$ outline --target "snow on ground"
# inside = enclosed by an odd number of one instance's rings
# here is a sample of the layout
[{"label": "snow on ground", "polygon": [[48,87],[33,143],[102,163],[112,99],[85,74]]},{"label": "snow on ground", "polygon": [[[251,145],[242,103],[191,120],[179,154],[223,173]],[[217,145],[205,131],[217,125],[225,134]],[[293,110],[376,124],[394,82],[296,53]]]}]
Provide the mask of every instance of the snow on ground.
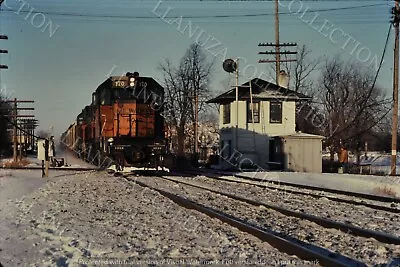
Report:
[{"label": "snow on ground", "polygon": [[[376,152],[374,153],[368,153],[366,158],[363,154],[360,159],[362,164],[370,164],[371,166],[371,173],[373,174],[382,173],[388,175],[390,174],[391,170],[391,155],[389,154],[384,154]],[[396,168],[396,174],[400,176],[400,155],[397,155]]]},{"label": "snow on ground", "polygon": [[[119,171],[120,173],[124,173],[125,174],[140,171],[157,171],[170,172],[170,170],[168,168],[159,166],[157,168],[153,168],[135,167],[124,167],[122,171],[120,169]],[[108,171],[115,172],[117,171],[116,165],[112,165],[108,168],[107,169]]]},{"label": "snow on ground", "polygon": [[[176,266],[198,266],[202,263],[226,266],[244,266],[238,262],[244,263],[248,266],[275,266],[280,263],[292,261],[302,265],[299,259],[279,252],[268,244],[228,226],[223,223],[191,210],[184,209],[155,192],[127,182],[123,179],[110,176],[103,172],[94,172],[69,175],[65,172],[52,172],[52,177],[44,180],[39,177],[40,171],[14,171],[5,178],[6,183],[2,185],[2,191],[14,192],[3,196],[0,216],[7,219],[1,223],[0,233],[3,239],[0,240],[0,261],[6,266],[91,266],[95,264],[115,262],[137,264],[134,266],[164,266],[168,264]],[[32,178],[33,187],[21,193],[17,189],[21,184],[6,184],[18,181],[23,182]]]},{"label": "snow on ground", "polygon": [[92,168],[95,167],[94,165],[82,160],[82,159],[77,158],[71,151],[65,150],[59,150],[61,151],[57,151],[56,157],[59,158],[59,157],[63,157],[65,161],[67,166],[72,167]]},{"label": "snow on ground", "polygon": [[[388,153],[376,152],[372,151],[367,153],[367,155],[363,154],[360,157],[360,164],[371,164],[371,174],[384,174],[389,175],[391,170],[391,155]],[[400,176],[400,153],[397,154],[396,170],[396,174]],[[350,153],[349,158],[349,163],[356,163],[357,159],[356,155]],[[323,159],[327,159],[331,158],[329,152],[323,152]],[[338,162],[337,152],[334,155],[334,160]]]},{"label": "snow on ground", "polygon": [[22,206],[24,199],[33,193],[39,190],[50,181],[55,181],[67,175],[71,175],[71,172],[62,171],[64,172],[50,171],[50,178],[45,179],[41,177],[41,170],[8,170],[0,169],[0,237],[0,262],[5,266],[25,266],[32,262],[37,261],[41,258],[38,248],[33,244],[40,241],[40,237],[31,236],[26,234],[26,226],[17,220],[21,213],[30,208]]},{"label": "snow on ground", "polygon": [[[97,167],[94,165],[89,163],[78,158],[69,151],[65,150],[58,150],[56,154],[56,158],[64,158],[65,166],[62,167],[86,168],[90,168]],[[28,155],[25,159],[30,162],[26,167],[41,167],[42,165],[42,161],[38,159],[37,160],[37,155]],[[4,159],[0,159],[0,166],[1,166],[6,162],[11,162],[14,160],[11,158],[2,158]]]},{"label": "snow on ground", "polygon": [[400,198],[400,177],[364,175],[346,174],[315,173],[281,172],[245,172],[240,174],[250,177],[255,177],[263,179],[267,181],[270,180],[276,180],[284,182],[291,182],[300,184],[304,184],[329,188],[372,194],[384,195],[382,192],[384,188],[390,188],[394,193],[395,191],[397,197]]}]

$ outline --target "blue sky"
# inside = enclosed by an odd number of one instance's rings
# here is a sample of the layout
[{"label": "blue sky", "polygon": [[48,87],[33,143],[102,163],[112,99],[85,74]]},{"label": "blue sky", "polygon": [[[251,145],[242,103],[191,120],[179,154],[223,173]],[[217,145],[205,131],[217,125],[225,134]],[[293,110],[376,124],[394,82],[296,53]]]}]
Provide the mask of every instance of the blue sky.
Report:
[{"label": "blue sky", "polygon": [[[97,1],[93,0],[79,1],[43,0],[27,1],[23,9],[17,14],[23,2],[16,0],[6,0],[0,15],[0,30],[10,38],[0,43],[2,49],[9,49],[9,54],[0,55],[0,63],[8,65],[10,69],[1,71],[1,85],[4,91],[15,92],[13,96],[26,100],[35,100],[35,114],[40,122],[40,130],[54,126],[55,134],[61,134],[75,118],[84,106],[90,103],[92,91],[110,74],[119,75],[128,71],[137,71],[144,76],[152,76],[161,82],[161,75],[156,67],[167,58],[177,62],[202,31],[200,41],[208,40],[204,47],[212,47],[206,51],[211,59],[215,58],[216,66],[211,86],[212,90],[224,90],[222,83],[229,75],[222,71],[223,57],[243,57],[241,68],[248,66],[240,79],[240,83],[269,70],[269,66],[258,63],[259,42],[274,42],[274,3],[254,1],[236,2],[222,1],[137,1],[131,0]],[[379,60],[382,53],[390,19],[389,8],[393,1],[294,1],[289,9],[290,1],[282,1],[280,8],[280,23],[280,42],[296,42],[311,49],[313,57],[341,55],[344,59],[363,60],[375,57]],[[393,30],[378,83],[390,95],[392,86]],[[372,6],[352,9],[325,10],[366,5]],[[189,28],[183,29],[190,24],[196,30],[191,38]],[[166,19],[159,18],[169,9]],[[217,17],[226,14],[232,17]],[[310,10],[302,17],[305,9]],[[305,23],[315,18],[313,23]],[[326,27],[320,30],[324,22]],[[351,55],[353,47],[355,52]]]}]

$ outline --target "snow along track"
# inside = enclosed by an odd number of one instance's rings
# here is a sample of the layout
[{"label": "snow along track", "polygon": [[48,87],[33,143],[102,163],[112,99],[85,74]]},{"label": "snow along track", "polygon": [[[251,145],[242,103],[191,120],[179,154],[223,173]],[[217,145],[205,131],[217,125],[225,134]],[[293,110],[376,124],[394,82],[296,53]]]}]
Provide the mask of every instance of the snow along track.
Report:
[{"label": "snow along track", "polygon": [[198,172],[190,171],[188,172],[183,172],[195,176],[203,176],[212,179],[234,183],[238,183],[256,186],[272,190],[284,192],[287,195],[302,195],[319,198],[324,197],[329,200],[337,202],[346,203],[358,206],[363,206],[374,209],[384,211],[400,214],[400,209],[395,207],[400,205],[400,199],[396,198],[372,195],[338,190],[312,186],[288,183],[279,181],[262,179],[236,175],[233,177],[221,176],[214,174],[203,172]]},{"label": "snow along track", "polygon": [[208,187],[201,185],[197,185],[192,183],[188,183],[184,181],[180,181],[176,179],[172,179],[168,177],[161,177],[170,181],[187,185],[197,188],[207,190],[211,192],[219,194],[237,200],[253,205],[258,206],[262,205],[268,208],[273,209],[286,215],[308,220],[316,223],[322,226],[329,228],[335,228],[344,232],[369,238],[371,237],[376,239],[382,242],[393,244],[400,245],[400,238],[396,236],[386,234],[386,233],[365,229],[347,224],[319,217],[302,212],[293,211],[293,210],[284,208],[264,202],[256,201],[252,199],[242,197],[229,193],[224,190],[218,190]]},{"label": "snow along track", "polygon": [[[289,238],[294,237],[313,246],[315,250],[323,250],[332,257],[343,259],[343,255],[357,259],[351,263],[347,263],[348,266],[366,266],[356,261],[359,260],[364,261],[369,264],[385,263],[399,253],[399,247],[394,245],[381,243],[371,238],[358,237],[350,234],[331,229],[327,229],[308,221],[282,215],[281,213],[269,210],[259,203],[256,209],[253,205],[238,201],[220,194],[216,198],[214,193],[182,184],[178,181],[179,184],[164,179],[160,185],[156,179],[148,178],[137,178],[133,180],[149,186],[182,196],[194,200],[202,205],[215,207],[226,212],[243,222],[250,222],[254,226],[264,230],[282,233],[284,238]],[[389,239],[397,243],[399,239],[389,237]],[[381,234],[381,239],[385,236]],[[336,251],[337,253],[331,252]]]},{"label": "snow along track", "polygon": [[177,204],[186,208],[195,210],[205,214],[213,218],[217,218],[223,222],[235,227],[244,232],[246,232],[260,239],[269,243],[276,248],[291,255],[295,255],[304,260],[330,266],[350,266],[356,264],[356,266],[361,266],[360,263],[345,257],[332,257],[331,252],[325,250],[294,239],[284,238],[271,231],[268,231],[225,213],[190,200],[173,193],[155,187],[145,182],[141,182],[137,180],[129,180],[141,186],[149,188],[172,200]]},{"label": "snow along track", "polygon": [[[4,239],[0,239],[0,259],[4,266],[102,266],[198,266],[202,265],[217,266],[308,266],[313,265],[295,257],[280,252],[275,248],[246,233],[240,231],[218,220],[213,220],[201,213],[183,208],[156,192],[118,178],[111,177],[101,172],[93,172],[88,175],[83,173],[68,177],[62,177],[51,179],[40,189],[22,199],[8,201],[14,212],[3,213],[3,217],[12,224],[12,228],[0,229]],[[9,245],[23,243],[27,248]]]},{"label": "snow along track", "polygon": [[[145,178],[138,177],[130,180],[144,186],[152,188],[157,191],[166,192],[165,196],[180,195],[179,199],[182,199],[191,202],[195,201],[197,205],[207,208],[218,213],[222,213],[224,217],[230,218],[265,232],[269,233],[286,240],[285,242],[291,242],[295,244],[300,245],[315,254],[314,257],[322,257],[318,260],[322,265],[335,266],[366,266],[362,263],[326,249],[322,246],[310,243],[305,240],[301,240],[292,237],[286,233],[282,234],[286,228],[286,223],[282,223],[283,228],[278,230],[272,228],[268,229],[257,221],[260,217],[259,213],[257,216],[260,207],[257,207],[255,212],[254,207],[245,203],[241,203],[225,197],[221,197],[215,198],[215,193],[207,192],[203,190],[190,188],[188,191],[187,186],[181,187],[181,186],[171,182],[163,180],[160,185],[158,180],[147,177]],[[301,258],[305,256],[304,251],[297,248],[295,254]],[[274,217],[281,217],[282,221],[287,220],[287,217],[273,211],[269,215],[273,212]],[[284,249],[291,245],[286,244],[283,248],[283,252],[293,253],[292,248],[288,250]],[[336,264],[323,262],[326,256],[328,261],[330,258]],[[276,246],[272,240],[267,241],[274,246]],[[271,223],[276,221],[274,218]],[[191,199],[185,199],[189,197]],[[227,210],[229,214],[226,214]]]},{"label": "snow along track", "polygon": [[[49,167],[49,171],[55,170],[60,171],[100,171],[103,169],[96,167],[97,168],[93,167]],[[24,166],[26,167],[1,167],[0,169],[26,170],[42,170],[42,167]]]},{"label": "snow along track", "polygon": [[280,207],[285,207],[288,209],[303,212],[327,219],[334,219],[345,224],[349,224],[367,229],[391,234],[395,236],[400,236],[400,225],[395,222],[400,220],[399,213],[388,212],[383,210],[377,210],[372,208],[356,206],[351,203],[345,203],[332,201],[323,195],[314,197],[315,196],[292,194],[284,191],[275,191],[271,189],[252,185],[245,183],[234,183],[221,180],[217,180],[198,176],[195,178],[186,178],[185,180],[197,185],[206,186],[213,189],[227,191],[242,196],[250,195],[253,200],[270,203],[278,203]]}]

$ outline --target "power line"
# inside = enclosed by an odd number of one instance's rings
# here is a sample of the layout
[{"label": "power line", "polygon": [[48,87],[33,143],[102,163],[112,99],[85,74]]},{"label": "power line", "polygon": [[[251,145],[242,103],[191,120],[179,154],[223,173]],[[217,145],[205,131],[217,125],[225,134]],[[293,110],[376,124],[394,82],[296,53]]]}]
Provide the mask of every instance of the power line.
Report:
[{"label": "power line", "polygon": [[[351,20],[347,17],[339,18],[333,18],[328,21],[340,25],[355,25],[364,24],[362,25],[371,24],[383,24],[387,25],[390,20],[381,19],[377,17],[374,20],[366,16],[365,18],[359,18],[355,20]],[[85,22],[89,23],[102,22],[118,23],[122,23],[127,20],[121,19],[122,20],[115,19],[111,19],[91,18],[90,19],[81,17],[70,17],[72,18],[65,17],[61,17],[57,19],[64,21],[77,22]],[[213,23],[258,23],[261,21],[250,18],[238,20],[233,18],[229,20],[219,20],[218,18],[213,20],[203,20],[200,22]],[[287,20],[283,19],[281,24],[299,26],[298,20],[293,16],[293,20]],[[149,19],[137,19],[131,18],[138,22],[146,22],[157,23],[159,19],[158,17],[154,17],[153,20]],[[21,19],[18,17],[3,17],[2,20],[5,21],[17,21]],[[261,18],[260,16],[256,18]]]},{"label": "power line", "polygon": [[[205,0],[207,1],[199,0],[164,0],[164,2],[184,2],[188,3],[193,2],[273,2],[273,0]],[[302,2],[331,2],[346,1],[350,1],[348,0],[302,0]],[[377,2],[377,0],[352,0],[352,2],[366,2],[370,1],[373,2]],[[279,0],[282,2],[290,2],[293,0]]]},{"label": "power line", "polygon": [[24,129],[19,126],[18,127],[18,123],[15,123],[7,117],[5,116],[0,116],[9,122],[8,123],[12,124],[11,125],[15,127],[20,131],[24,133],[29,136],[36,138],[39,140],[43,140],[47,138],[44,138],[37,136],[34,134],[30,133]]},{"label": "power line", "polygon": [[373,84],[372,85],[372,89],[375,86],[380,70],[382,66],[385,54],[387,49],[388,43],[389,40],[392,27],[392,24],[390,24],[386,39],[385,44],[381,58],[376,74],[374,78]]},{"label": "power line", "polygon": [[[46,15],[65,16],[73,17],[98,18],[107,18],[130,19],[157,19],[157,16],[136,16],[118,15],[100,14],[102,15],[92,14],[86,14],[63,12],[39,11],[34,12]],[[181,16],[187,18],[227,18],[248,17],[252,17],[271,16],[276,15],[273,13],[260,13],[256,14],[248,14],[226,15],[195,15]],[[369,5],[351,6],[345,7],[333,8],[313,9],[309,9],[308,12],[323,12],[332,11],[347,10],[379,6],[383,6],[386,4],[371,4]],[[293,12],[280,12],[279,15],[289,15],[293,14]],[[16,12],[19,10],[11,9],[3,10],[1,11],[5,12]],[[179,17],[179,15],[175,16],[168,16],[162,18],[166,19]],[[18,13],[30,13],[31,11],[26,10],[22,10]]]}]

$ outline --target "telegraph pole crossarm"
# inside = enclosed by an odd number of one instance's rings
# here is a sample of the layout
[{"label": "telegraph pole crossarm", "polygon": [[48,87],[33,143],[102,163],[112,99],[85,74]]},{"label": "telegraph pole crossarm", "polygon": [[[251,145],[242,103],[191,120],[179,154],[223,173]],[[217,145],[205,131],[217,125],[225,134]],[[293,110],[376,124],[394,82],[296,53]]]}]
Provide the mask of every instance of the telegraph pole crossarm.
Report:
[{"label": "telegraph pole crossarm", "polygon": [[[6,35],[0,35],[0,40],[8,40],[8,36]],[[8,69],[8,66],[3,64],[0,64],[0,69]],[[0,53],[4,53],[2,54],[8,53],[8,50],[2,49],[0,49]],[[0,7],[1,5],[3,1],[0,1]]]},{"label": "telegraph pole crossarm", "polygon": [[271,54],[275,54],[275,55],[279,53],[279,54],[283,55],[281,54],[297,54],[297,51],[285,51],[279,52],[271,51],[267,51],[265,52],[260,52],[257,54],[266,54],[270,55]]},{"label": "telegraph pole crossarm", "polygon": [[279,1],[275,0],[275,43],[270,42],[266,43],[259,43],[258,46],[263,47],[275,47],[275,51],[273,51],[259,52],[258,54],[276,55],[275,56],[275,60],[261,59],[257,62],[260,63],[275,63],[276,75],[276,84],[280,86],[279,78],[281,74],[281,70],[280,63],[283,62],[293,62],[297,60],[293,59],[289,59],[281,60],[281,55],[293,55],[298,53],[294,51],[280,51],[281,46],[282,47],[294,47],[298,45],[295,43],[280,43],[279,34]]},{"label": "telegraph pole crossarm", "polygon": [[[34,110],[34,108],[18,108],[18,110]],[[8,108],[0,108],[0,110],[8,110]]]},{"label": "telegraph pole crossarm", "polygon": [[[261,59],[257,62],[260,63],[273,63],[276,61],[274,60],[269,60]],[[285,60],[280,60],[280,62],[295,62],[298,60],[294,59],[289,59]]]},{"label": "telegraph pole crossarm", "polygon": [[[11,117],[12,124],[13,128],[13,161],[17,163],[18,157],[18,144],[22,142],[22,138],[23,130],[20,130],[20,135],[18,135],[18,129],[19,127],[24,128],[25,124],[27,123],[22,120],[21,122],[21,118],[34,118],[36,116],[29,114],[18,114],[18,111],[27,110],[32,111],[30,110],[34,110],[34,108],[26,107],[18,107],[19,102],[20,103],[34,103],[34,101],[28,100],[17,100],[17,98],[14,98],[14,100],[8,100],[3,102],[13,103],[12,104],[12,114],[10,115],[5,115],[5,117]],[[21,151],[20,152],[20,158],[22,155]],[[31,119],[31,120],[36,122],[38,120],[33,120]],[[21,147],[20,146],[20,150],[23,148]]]},{"label": "telegraph pole crossarm", "polygon": [[[33,103],[36,101],[30,100],[17,100],[18,103]],[[14,100],[8,100],[4,102],[10,102],[14,103],[16,101]]]},{"label": "telegraph pole crossarm", "polygon": [[[276,46],[276,44],[274,43],[259,43],[258,47],[259,46],[261,47],[268,46],[266,47],[271,46]],[[280,43],[279,46],[297,46],[297,43]]]}]

